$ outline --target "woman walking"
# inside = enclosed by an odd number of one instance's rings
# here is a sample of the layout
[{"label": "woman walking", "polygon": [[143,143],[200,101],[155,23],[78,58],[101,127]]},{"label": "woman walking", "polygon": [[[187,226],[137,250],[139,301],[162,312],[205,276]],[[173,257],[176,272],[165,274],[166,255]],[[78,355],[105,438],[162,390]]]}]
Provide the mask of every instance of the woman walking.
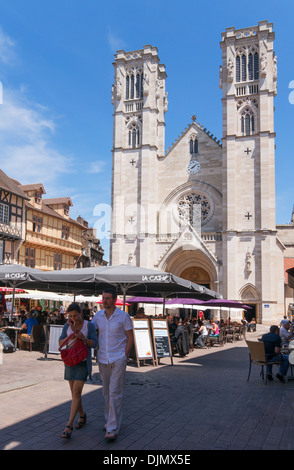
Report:
[{"label": "woman walking", "polygon": [[[73,303],[67,308],[68,318],[67,322],[64,326],[59,341],[60,347],[65,339],[72,334],[76,332],[76,337],[85,343],[88,348],[88,355],[85,360],[74,366],[65,366],[64,378],[69,381],[72,398],[70,416],[64,431],[61,437],[66,439],[70,439],[73,429],[73,422],[78,412],[79,416],[79,419],[75,426],[75,429],[81,429],[86,423],[86,414],[84,411],[82,403],[82,392],[85,381],[91,376],[92,365],[91,352],[91,348],[97,348],[97,334],[94,325],[83,319],[81,310],[78,304]],[[74,338],[68,341],[68,345],[76,339]]]}]

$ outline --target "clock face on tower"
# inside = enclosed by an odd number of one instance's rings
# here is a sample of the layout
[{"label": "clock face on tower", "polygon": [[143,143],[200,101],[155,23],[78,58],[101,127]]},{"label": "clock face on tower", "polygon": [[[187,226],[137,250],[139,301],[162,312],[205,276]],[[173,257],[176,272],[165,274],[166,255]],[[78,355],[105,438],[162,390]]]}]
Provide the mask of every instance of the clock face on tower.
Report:
[{"label": "clock face on tower", "polygon": [[194,160],[188,163],[187,168],[186,168],[188,173],[193,174],[197,173],[200,169],[200,163],[198,161]]}]

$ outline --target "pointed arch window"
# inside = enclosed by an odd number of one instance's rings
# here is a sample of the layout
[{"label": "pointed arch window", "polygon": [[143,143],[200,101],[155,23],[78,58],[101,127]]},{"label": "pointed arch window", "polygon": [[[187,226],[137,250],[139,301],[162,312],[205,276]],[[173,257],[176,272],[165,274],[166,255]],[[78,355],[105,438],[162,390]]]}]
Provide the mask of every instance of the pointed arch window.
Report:
[{"label": "pointed arch window", "polygon": [[241,115],[241,134],[245,136],[247,136],[251,135],[255,133],[255,116],[253,112],[250,108],[246,108]]},{"label": "pointed arch window", "polygon": [[242,81],[246,81],[246,57],[244,53],[241,58],[241,75]]},{"label": "pointed arch window", "polygon": [[142,99],[143,97],[143,72],[140,70],[130,70],[127,72],[126,81],[126,100],[137,99]]},{"label": "pointed arch window", "polygon": [[196,136],[192,136],[189,143],[190,147],[190,153],[191,155],[196,154],[198,154],[198,140]]},{"label": "pointed arch window", "polygon": [[240,82],[240,56],[237,56],[236,59],[236,82]]},{"label": "pointed arch window", "polygon": [[138,125],[134,123],[129,127],[128,132],[128,144],[129,148],[136,148],[140,146],[140,129]]},{"label": "pointed arch window", "polygon": [[259,54],[256,52],[255,51],[254,58],[254,80],[258,80],[259,78]]},{"label": "pointed arch window", "polygon": [[242,49],[237,52],[235,63],[236,69],[236,82],[253,81],[259,79],[259,55],[254,46],[247,50]]}]

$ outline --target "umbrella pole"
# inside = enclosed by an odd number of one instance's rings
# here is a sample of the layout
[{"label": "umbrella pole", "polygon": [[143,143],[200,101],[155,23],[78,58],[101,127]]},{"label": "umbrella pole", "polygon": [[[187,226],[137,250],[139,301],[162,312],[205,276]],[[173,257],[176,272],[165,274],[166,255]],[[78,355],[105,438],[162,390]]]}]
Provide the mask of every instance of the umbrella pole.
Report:
[{"label": "umbrella pole", "polygon": [[15,303],[15,282],[13,285],[13,291],[12,302],[11,309],[10,318],[10,322],[12,322],[13,316],[14,307]]},{"label": "umbrella pole", "polygon": [[162,297],[163,297],[163,318],[165,315],[165,302],[166,298],[164,294]]},{"label": "umbrella pole", "polygon": [[123,297],[123,311],[125,311],[126,297],[126,288],[124,287],[122,287]]}]

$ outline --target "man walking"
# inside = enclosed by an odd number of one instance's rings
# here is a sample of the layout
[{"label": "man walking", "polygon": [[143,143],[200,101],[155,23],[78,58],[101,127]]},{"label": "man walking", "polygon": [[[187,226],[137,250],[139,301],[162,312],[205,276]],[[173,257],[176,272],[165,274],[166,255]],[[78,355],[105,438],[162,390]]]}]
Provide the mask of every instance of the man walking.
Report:
[{"label": "man walking", "polygon": [[103,292],[102,299],[104,309],[96,313],[93,318],[92,322],[98,330],[98,358],[99,370],[102,382],[104,401],[105,399],[105,415],[106,423],[104,427],[106,432],[105,439],[112,440],[117,437],[121,425],[122,415],[122,405],[127,359],[133,345],[133,326],[129,315],[115,306],[117,295],[115,291],[108,289]]}]

